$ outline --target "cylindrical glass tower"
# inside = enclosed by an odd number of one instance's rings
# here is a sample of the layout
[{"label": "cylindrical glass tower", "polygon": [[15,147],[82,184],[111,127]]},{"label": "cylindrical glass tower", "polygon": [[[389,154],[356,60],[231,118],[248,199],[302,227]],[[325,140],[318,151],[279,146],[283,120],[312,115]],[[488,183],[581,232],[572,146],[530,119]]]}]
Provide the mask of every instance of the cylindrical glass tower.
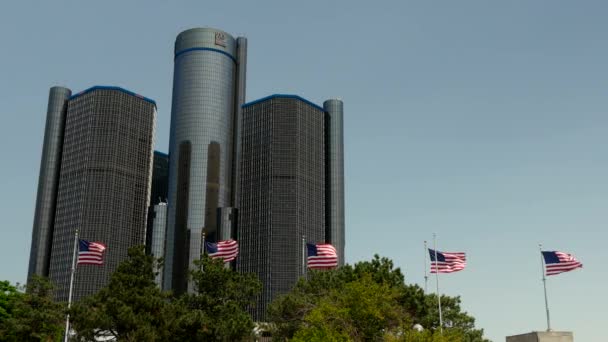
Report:
[{"label": "cylindrical glass tower", "polygon": [[233,198],[232,187],[233,179],[234,131],[236,111],[239,105],[239,84],[244,84],[244,79],[239,81],[239,61],[237,41],[227,33],[213,28],[195,28],[179,33],[175,43],[174,79],[169,152],[170,157],[168,203],[168,219],[166,243],[164,288],[180,293],[187,290],[188,271],[193,260],[200,258],[202,232],[206,234],[207,238],[214,239],[217,228],[217,208],[232,206]]},{"label": "cylindrical glass tower", "polygon": [[28,274],[28,279],[34,274],[44,276],[48,276],[55,213],[55,209],[60,170],[65,122],[67,110],[67,102],[71,94],[71,89],[55,86],[50,89],[42,154],[34,219]]},{"label": "cylindrical glass tower", "polygon": [[345,237],[344,198],[344,147],[343,124],[343,102],[338,99],[331,99],[324,102],[323,107],[327,114],[326,121],[326,156],[327,160],[326,167],[326,240],[332,244],[337,250],[339,259],[339,266],[344,264]]}]

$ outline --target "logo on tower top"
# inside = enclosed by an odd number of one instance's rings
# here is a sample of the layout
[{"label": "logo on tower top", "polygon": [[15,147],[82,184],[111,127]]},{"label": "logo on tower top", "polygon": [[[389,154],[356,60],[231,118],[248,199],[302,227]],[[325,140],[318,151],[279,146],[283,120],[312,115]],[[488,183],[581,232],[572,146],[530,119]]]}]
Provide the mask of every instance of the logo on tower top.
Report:
[{"label": "logo on tower top", "polygon": [[221,32],[215,32],[215,45],[220,45],[218,46],[226,47],[226,41],[225,34]]}]

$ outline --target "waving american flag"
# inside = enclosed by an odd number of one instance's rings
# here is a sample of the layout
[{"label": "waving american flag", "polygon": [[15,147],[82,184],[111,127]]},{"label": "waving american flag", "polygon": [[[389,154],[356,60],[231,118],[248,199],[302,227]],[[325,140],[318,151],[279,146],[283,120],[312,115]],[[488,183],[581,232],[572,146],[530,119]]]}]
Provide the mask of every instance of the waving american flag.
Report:
[{"label": "waving american flag", "polygon": [[430,273],[450,273],[459,271],[463,270],[466,266],[466,256],[464,252],[439,252],[429,248],[429,252],[431,260],[431,264]]},{"label": "waving american flag", "polygon": [[308,259],[307,257],[307,267],[311,269],[324,269],[336,267],[338,264],[338,258],[336,250],[331,244],[316,244],[306,243]]},{"label": "waving american flag", "polygon": [[547,276],[559,274],[565,272],[571,271],[577,268],[583,268],[583,264],[576,260],[572,254],[556,251],[542,251],[543,256],[545,265],[545,271]]},{"label": "waving american flag", "polygon": [[208,255],[213,259],[218,258],[222,258],[225,262],[229,262],[235,260],[238,254],[238,243],[234,240],[230,239],[226,240],[220,241],[216,243],[209,242],[205,242]]},{"label": "waving american flag", "polygon": [[79,239],[79,244],[78,259],[77,264],[79,265],[83,264],[96,265],[103,265],[103,254],[106,249],[106,247],[103,243],[99,242],[90,242],[86,240]]}]

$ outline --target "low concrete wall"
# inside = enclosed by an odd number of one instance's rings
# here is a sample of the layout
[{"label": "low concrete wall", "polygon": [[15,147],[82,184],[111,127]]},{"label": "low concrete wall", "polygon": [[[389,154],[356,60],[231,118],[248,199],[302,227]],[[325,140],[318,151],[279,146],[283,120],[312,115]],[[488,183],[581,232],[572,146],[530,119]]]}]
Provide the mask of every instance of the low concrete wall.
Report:
[{"label": "low concrete wall", "polygon": [[519,335],[510,336],[506,337],[506,342],[573,342],[573,332],[563,332],[551,331],[549,332],[533,332],[525,334]]}]

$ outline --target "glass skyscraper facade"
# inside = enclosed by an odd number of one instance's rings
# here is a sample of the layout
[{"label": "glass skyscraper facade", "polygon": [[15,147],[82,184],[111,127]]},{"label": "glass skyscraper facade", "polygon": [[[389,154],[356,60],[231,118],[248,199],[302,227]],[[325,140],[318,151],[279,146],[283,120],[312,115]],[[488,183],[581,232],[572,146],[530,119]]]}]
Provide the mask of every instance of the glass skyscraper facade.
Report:
[{"label": "glass skyscraper facade", "polygon": [[146,220],[150,194],[156,104],[151,100],[117,87],[93,87],[70,97],[67,104],[60,173],[56,202],[55,216],[50,260],[49,277],[55,286],[55,298],[61,301],[67,301],[74,244],[75,230],[79,229],[79,238],[91,241],[99,241],[107,245],[103,266],[79,266],[75,273],[73,299],[77,300],[93,293],[105,285],[120,262],[126,259],[128,247],[143,244],[145,240]]},{"label": "glass skyscraper facade", "polygon": [[[158,257],[165,257],[161,254],[153,254],[152,249],[153,241],[157,241],[161,238],[164,243],[165,235],[165,227],[162,231],[162,237],[153,235],[158,233],[153,226],[157,217],[155,206],[160,203],[166,204],[167,199],[168,185],[169,156],[166,154],[158,151],[154,151],[152,173],[152,177],[150,201],[150,206],[148,210],[146,237],[145,245],[147,254],[152,254]],[[164,218],[166,222],[166,207]]]},{"label": "glass skyscraper facade", "polygon": [[168,185],[169,157],[167,154],[158,151],[154,151],[153,159],[151,192],[150,201],[151,205],[157,204],[162,202],[166,202],[167,199]]},{"label": "glass skyscraper facade", "polygon": [[179,294],[188,290],[188,272],[193,260],[200,258],[203,231],[210,241],[217,238],[218,208],[232,208],[235,204],[234,186],[237,182],[238,175],[233,168],[238,161],[239,153],[236,149],[240,131],[239,111],[245,96],[246,38],[235,39],[225,31],[209,28],[195,28],[179,33],[175,43],[173,94],[169,150],[170,159],[169,170],[168,211],[164,279],[164,288]]},{"label": "glass skyscraper facade", "polygon": [[263,284],[263,289],[253,313],[256,320],[264,320],[268,304],[279,295],[287,293],[305,272],[305,259],[304,242],[325,242],[326,233],[325,200],[326,183],[325,146],[325,109],[297,96],[289,95],[275,95],[243,105],[243,122],[239,219],[237,234],[240,246],[240,253],[237,259],[237,269],[242,272],[251,272],[258,275]]},{"label": "glass skyscraper facade", "polygon": [[[151,237],[149,242],[147,242],[146,247],[149,251],[149,254],[157,258],[164,258],[166,229],[167,215],[167,204],[162,202],[152,206],[152,213],[150,214],[152,223],[148,228],[151,231],[149,235]],[[155,278],[155,282],[159,287],[162,286],[162,282],[163,276],[161,268]]]}]

